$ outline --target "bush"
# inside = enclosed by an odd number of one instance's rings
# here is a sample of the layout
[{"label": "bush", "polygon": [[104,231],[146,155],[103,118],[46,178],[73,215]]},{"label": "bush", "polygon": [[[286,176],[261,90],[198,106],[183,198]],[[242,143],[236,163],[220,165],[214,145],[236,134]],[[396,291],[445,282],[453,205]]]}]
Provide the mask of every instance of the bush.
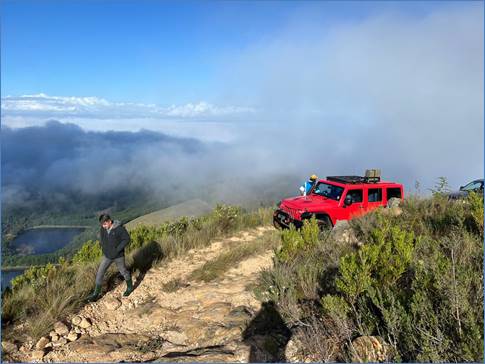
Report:
[{"label": "bush", "polygon": [[14,278],[11,283],[12,285],[12,290],[17,290],[21,287],[25,285],[29,285],[36,289],[45,286],[49,278],[51,278],[58,269],[55,265],[49,263],[44,266],[35,266],[28,269],[22,274]]},{"label": "bush", "polygon": [[219,203],[214,210],[212,214],[221,231],[226,231],[232,228],[236,223],[237,218],[241,215],[242,211],[240,207],[223,205]]},{"label": "bush", "polygon": [[280,249],[276,253],[276,258],[282,262],[287,262],[297,256],[301,252],[313,248],[318,243],[320,231],[316,220],[314,217],[309,220],[305,220],[301,230],[297,230],[292,224],[290,229],[281,231],[281,236],[282,244]]},{"label": "bush", "polygon": [[[274,267],[262,273],[258,289],[258,299],[275,301],[288,326],[298,328],[300,334],[309,339],[314,332],[331,333],[323,340],[310,340],[302,350],[317,361],[329,360],[329,348],[338,343],[341,353],[331,358],[338,361],[351,360],[349,344],[353,338],[363,335],[377,335],[384,339],[389,350],[387,360],[398,361],[483,361],[483,197],[472,193],[463,201],[451,201],[440,191],[428,199],[410,198],[401,203],[402,215],[394,216],[379,210],[350,222],[350,227],[359,244],[355,247],[344,241],[337,241],[338,233],[320,237],[312,244],[313,238],[304,237],[303,232],[292,229],[282,233],[282,248],[276,255]],[[316,304],[321,310],[315,310]]]},{"label": "bush", "polygon": [[99,241],[88,240],[87,242],[83,244],[81,248],[76,252],[71,261],[78,264],[82,263],[95,262],[101,258],[102,254],[101,245],[100,247]]}]

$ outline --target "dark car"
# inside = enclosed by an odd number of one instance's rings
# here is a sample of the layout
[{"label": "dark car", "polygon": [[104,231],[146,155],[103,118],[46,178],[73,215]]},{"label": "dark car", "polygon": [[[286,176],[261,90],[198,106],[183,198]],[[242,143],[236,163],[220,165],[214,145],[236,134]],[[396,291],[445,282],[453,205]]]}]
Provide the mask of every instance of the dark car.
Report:
[{"label": "dark car", "polygon": [[483,194],[484,188],[484,179],[478,179],[471,182],[464,186],[460,187],[459,191],[449,193],[449,198],[452,199],[458,199],[465,198],[468,194],[470,192],[474,192],[478,193]]}]

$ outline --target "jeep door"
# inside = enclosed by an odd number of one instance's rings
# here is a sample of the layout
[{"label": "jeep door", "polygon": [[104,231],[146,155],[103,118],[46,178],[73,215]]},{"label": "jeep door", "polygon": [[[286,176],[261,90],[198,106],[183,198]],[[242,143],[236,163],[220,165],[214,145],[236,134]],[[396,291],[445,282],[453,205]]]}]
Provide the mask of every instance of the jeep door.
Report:
[{"label": "jeep door", "polygon": [[367,191],[367,206],[366,211],[370,211],[375,209],[378,207],[383,205],[383,189],[384,188],[375,186],[370,187],[370,186],[366,189]]},{"label": "jeep door", "polygon": [[354,217],[363,215],[365,213],[365,209],[366,205],[364,199],[363,188],[359,188],[357,189],[349,189],[345,197],[344,198],[344,202],[346,197],[350,195],[352,198],[352,204],[345,207],[347,217],[350,219]]}]

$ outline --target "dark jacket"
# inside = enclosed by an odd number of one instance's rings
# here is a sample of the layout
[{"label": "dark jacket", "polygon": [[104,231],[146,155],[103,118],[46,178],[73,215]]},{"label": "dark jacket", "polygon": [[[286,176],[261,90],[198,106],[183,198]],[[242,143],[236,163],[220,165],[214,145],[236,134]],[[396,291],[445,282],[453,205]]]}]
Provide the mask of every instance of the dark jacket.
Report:
[{"label": "dark jacket", "polygon": [[115,220],[109,233],[107,230],[101,227],[100,232],[100,243],[104,256],[109,259],[113,259],[118,258],[124,256],[124,248],[128,245],[130,241],[130,237],[126,229],[119,221]]}]

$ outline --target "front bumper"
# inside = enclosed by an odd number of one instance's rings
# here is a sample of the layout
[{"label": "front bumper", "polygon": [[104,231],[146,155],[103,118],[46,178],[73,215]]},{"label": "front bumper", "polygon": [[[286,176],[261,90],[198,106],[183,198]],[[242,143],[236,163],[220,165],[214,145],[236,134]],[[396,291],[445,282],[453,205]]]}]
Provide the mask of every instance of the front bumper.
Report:
[{"label": "front bumper", "polygon": [[280,209],[278,209],[274,211],[273,216],[273,223],[275,227],[280,228],[290,228],[291,225],[293,225],[297,228],[299,228],[303,225],[302,221],[294,219],[294,218],[289,215],[289,213],[284,211]]}]

